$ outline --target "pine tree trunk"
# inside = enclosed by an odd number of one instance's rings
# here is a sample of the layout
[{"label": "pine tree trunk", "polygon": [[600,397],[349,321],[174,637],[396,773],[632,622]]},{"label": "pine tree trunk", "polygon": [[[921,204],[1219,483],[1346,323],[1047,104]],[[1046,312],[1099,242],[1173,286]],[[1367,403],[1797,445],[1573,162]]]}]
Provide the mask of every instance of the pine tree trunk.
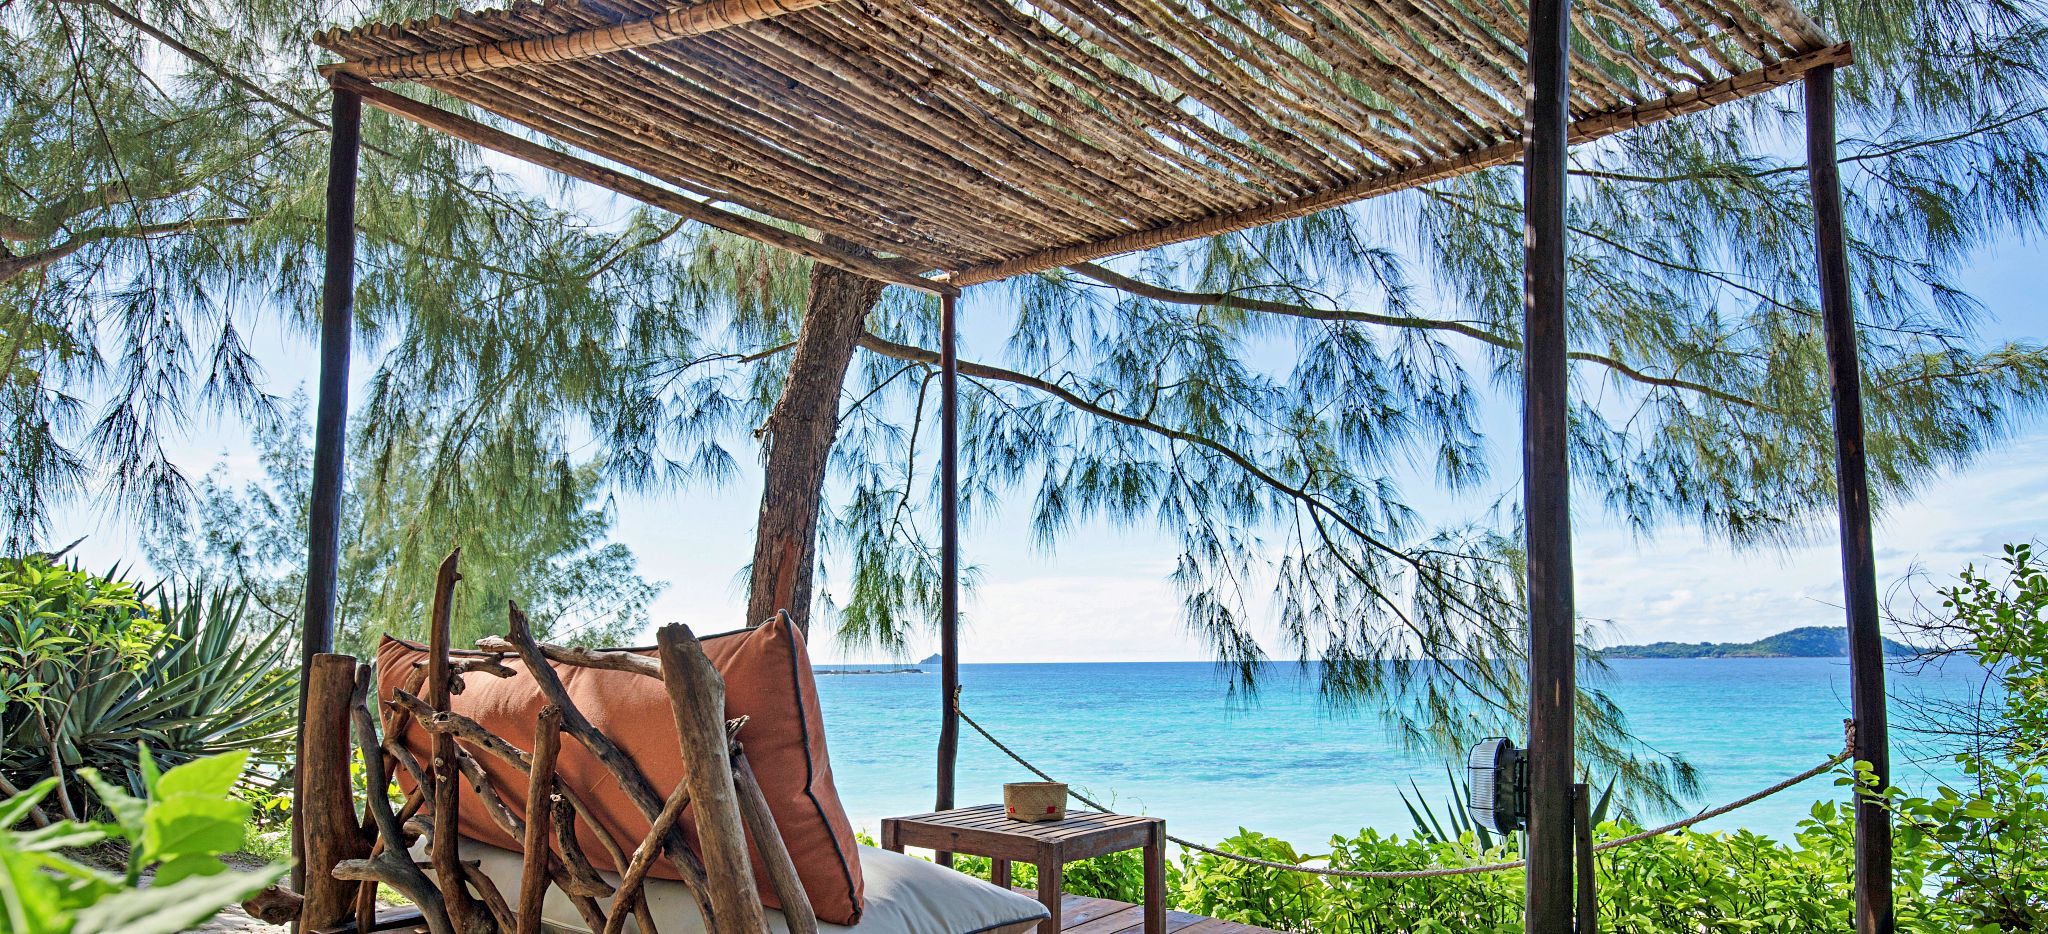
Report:
[{"label": "pine tree trunk", "polygon": [[[829,458],[838,428],[841,391],[851,356],[864,330],[865,318],[880,299],[883,283],[818,263],[813,268],[806,314],[794,350],[787,383],[762,432],[765,474],[752,567],[747,625],[759,625],[779,610],[786,610],[807,634],[812,600],[818,519]],[[832,245],[849,250],[852,245],[836,240]]]}]

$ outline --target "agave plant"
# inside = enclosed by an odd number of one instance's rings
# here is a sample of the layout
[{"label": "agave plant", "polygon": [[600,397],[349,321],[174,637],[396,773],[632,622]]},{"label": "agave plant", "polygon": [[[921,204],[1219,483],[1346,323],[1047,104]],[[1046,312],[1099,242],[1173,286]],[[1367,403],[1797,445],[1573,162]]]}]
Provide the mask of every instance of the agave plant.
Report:
[{"label": "agave plant", "polygon": [[95,653],[38,667],[37,695],[62,700],[38,708],[14,702],[0,709],[0,776],[19,788],[54,773],[67,785],[78,768],[90,766],[141,795],[145,783],[135,750],[145,741],[166,767],[228,751],[249,750],[255,782],[281,775],[291,749],[297,688],[289,663],[293,647],[285,621],[248,614],[249,597],[232,589],[199,583],[182,588],[153,587],[154,612],[148,613],[151,640],[139,655]]},{"label": "agave plant", "polygon": [[[1450,794],[1444,805],[1445,818],[1440,819],[1436,810],[1411,777],[1409,790],[1396,788],[1412,820],[1416,838],[1431,843],[1459,840],[1469,833],[1483,849],[1492,850],[1498,841],[1511,851],[1519,852],[1519,834],[1508,834],[1506,840],[1498,840],[1494,832],[1474,821],[1464,803],[1470,800],[1470,786],[1466,777],[1446,765],[1446,780]],[[1609,781],[1593,805],[1591,812],[1592,823],[1595,827],[1609,819],[1615,785],[1615,781]]]}]

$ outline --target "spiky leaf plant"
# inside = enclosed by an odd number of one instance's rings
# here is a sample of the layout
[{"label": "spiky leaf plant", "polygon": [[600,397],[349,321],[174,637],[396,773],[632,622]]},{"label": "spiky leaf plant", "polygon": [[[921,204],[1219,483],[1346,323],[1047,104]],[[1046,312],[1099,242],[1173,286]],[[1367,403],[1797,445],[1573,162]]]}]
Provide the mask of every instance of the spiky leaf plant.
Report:
[{"label": "spiky leaf plant", "polygon": [[160,588],[154,593],[154,618],[162,627],[137,660],[128,663],[113,655],[94,655],[81,664],[46,668],[41,692],[65,699],[43,723],[30,717],[25,706],[12,703],[0,716],[0,769],[15,787],[24,787],[53,772],[52,761],[61,762],[65,781],[86,766],[140,794],[145,784],[137,757],[138,742],[146,742],[164,764],[176,764],[223,752],[248,751],[253,767],[249,781],[269,781],[281,774],[290,751],[297,693],[293,644],[287,623],[260,619],[250,613],[247,596],[203,583],[176,589]]}]

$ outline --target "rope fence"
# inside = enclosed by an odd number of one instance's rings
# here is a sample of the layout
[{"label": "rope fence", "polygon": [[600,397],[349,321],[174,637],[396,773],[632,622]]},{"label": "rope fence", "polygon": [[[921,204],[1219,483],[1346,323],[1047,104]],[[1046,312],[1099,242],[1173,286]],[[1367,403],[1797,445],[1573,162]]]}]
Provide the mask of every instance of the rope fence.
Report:
[{"label": "rope fence", "polygon": [[[1169,834],[1167,840],[1185,848],[1244,864],[1283,871],[1349,879],[1395,879],[1428,878],[1489,873],[1525,868],[1526,860],[1477,865],[1413,870],[1391,870],[1381,871],[1351,870],[1278,862],[1225,851]],[[1599,853],[1677,831],[1742,808],[1820,776],[1852,758],[1854,751],[1852,737],[1840,752],[1812,768],[1749,795],[1668,824],[1595,845],[1592,851]],[[1044,781],[1054,782],[1058,780],[1013,750],[965,712],[955,694],[954,708],[960,719],[997,749]],[[1070,787],[1069,795],[1088,808],[1108,814],[1110,809]]]}]

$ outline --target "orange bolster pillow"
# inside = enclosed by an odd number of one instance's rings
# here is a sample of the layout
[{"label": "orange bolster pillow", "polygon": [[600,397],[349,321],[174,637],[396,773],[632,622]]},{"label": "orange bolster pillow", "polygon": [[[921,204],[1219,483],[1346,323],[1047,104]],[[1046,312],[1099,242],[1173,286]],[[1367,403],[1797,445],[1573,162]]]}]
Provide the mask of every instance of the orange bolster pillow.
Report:
[{"label": "orange bolster pillow", "polygon": [[[761,627],[702,638],[703,648],[726,681],[727,717],[751,717],[739,736],[818,919],[840,925],[856,925],[863,909],[863,886],[855,836],[834,787],[817,691],[802,634],[780,617]],[[685,776],[671,706],[663,684],[643,675],[550,663],[574,704],[596,728],[624,749],[664,798]],[[522,676],[505,679],[482,673],[464,676],[464,691],[451,697],[451,708],[521,749],[533,750],[536,718],[546,701],[517,658],[506,660]],[[565,735],[557,766],[559,780],[577,790],[629,857],[651,826],[603,767],[581,745]],[[398,688],[419,695],[424,672],[413,664],[429,656],[424,645],[385,637],[377,652],[380,697],[389,699]],[[512,851],[522,846],[500,829],[465,783],[459,816],[462,835]],[[517,769],[489,754],[470,750],[508,807],[523,815],[528,781]],[[598,868],[621,871],[589,827],[579,820],[578,835],[583,851]],[[401,740],[423,764],[430,761],[429,735],[409,717]],[[763,902],[779,909],[758,852],[749,853]],[[686,809],[680,822],[691,847],[699,847],[691,811]],[[651,876],[677,879],[667,861],[655,861]],[[413,782],[400,770],[400,785],[410,792]],[[651,656],[654,649],[630,649]]]}]

